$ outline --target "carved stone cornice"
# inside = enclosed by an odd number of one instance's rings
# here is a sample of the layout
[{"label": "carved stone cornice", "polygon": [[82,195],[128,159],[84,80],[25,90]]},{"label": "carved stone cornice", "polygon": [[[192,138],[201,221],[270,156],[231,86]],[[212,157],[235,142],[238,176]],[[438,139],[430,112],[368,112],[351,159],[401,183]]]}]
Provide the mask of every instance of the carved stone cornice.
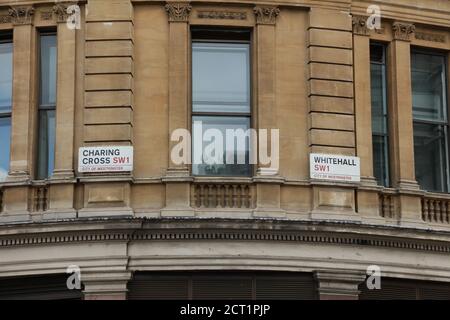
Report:
[{"label": "carved stone cornice", "polygon": [[430,234],[429,230],[425,229],[400,228],[389,226],[380,226],[374,229],[373,225],[365,225],[324,222],[320,224],[303,221],[285,221],[234,219],[185,219],[181,220],[173,219],[150,220],[139,218],[130,219],[110,217],[106,219],[89,220],[81,219],[75,219],[46,222],[35,224],[26,223],[22,224],[0,224],[0,247],[13,247],[30,245],[69,244],[84,242],[128,241],[190,241],[208,240],[212,239],[227,241],[264,241],[336,245],[340,247],[347,246],[359,246],[380,248],[390,248],[428,252],[450,253],[450,232],[438,232]]},{"label": "carved stone cornice", "polygon": [[168,14],[169,20],[169,22],[188,22],[189,16],[192,9],[191,5],[187,2],[170,2],[165,5],[165,8]]},{"label": "carved stone cornice", "polygon": [[276,25],[276,19],[280,12],[280,10],[278,7],[266,6],[255,6],[253,10],[255,14],[256,20],[256,24]]},{"label": "carved stone cornice", "polygon": [[365,36],[369,36],[370,32],[370,30],[367,26],[367,21],[368,17],[367,16],[353,15],[352,18],[353,33],[357,35]]},{"label": "carved stone cornice", "polygon": [[414,24],[401,22],[394,22],[392,26],[394,38],[396,40],[407,41],[411,41],[411,37],[414,33],[415,32],[415,28]]},{"label": "carved stone cornice", "polygon": [[35,11],[34,7],[32,6],[11,6],[8,12],[11,18],[11,22],[15,25],[25,25],[32,24],[33,22],[33,18]]}]

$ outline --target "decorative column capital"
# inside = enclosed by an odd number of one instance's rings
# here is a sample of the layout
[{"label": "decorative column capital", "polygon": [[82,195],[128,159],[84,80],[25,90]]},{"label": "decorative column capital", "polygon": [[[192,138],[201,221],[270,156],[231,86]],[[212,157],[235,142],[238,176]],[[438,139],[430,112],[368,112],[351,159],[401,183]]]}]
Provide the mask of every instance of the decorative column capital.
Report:
[{"label": "decorative column capital", "polygon": [[188,22],[189,17],[192,6],[187,2],[168,2],[165,6],[165,8],[168,14],[169,20],[169,22]]},{"label": "decorative column capital", "polygon": [[280,12],[280,10],[278,7],[268,6],[255,6],[253,10],[255,14],[257,24],[274,25],[276,24],[276,19]]},{"label": "decorative column capital", "polygon": [[415,33],[415,28],[414,24],[401,22],[394,22],[392,26],[392,27],[394,34],[394,39],[396,40],[407,41],[411,41],[411,35]]},{"label": "decorative column capital", "polygon": [[68,18],[72,13],[69,9],[71,6],[77,4],[75,3],[71,3],[67,2],[69,3],[58,3],[54,5],[52,10],[53,12],[54,17],[56,18],[56,22],[61,23],[66,23]]},{"label": "decorative column capital", "polygon": [[369,36],[370,32],[370,30],[367,26],[367,21],[368,17],[367,16],[353,15],[352,18],[353,33],[357,35],[365,36]]},{"label": "decorative column capital", "polygon": [[8,12],[10,17],[11,17],[11,22],[15,25],[27,25],[32,24],[35,11],[34,7],[32,6],[11,6]]}]

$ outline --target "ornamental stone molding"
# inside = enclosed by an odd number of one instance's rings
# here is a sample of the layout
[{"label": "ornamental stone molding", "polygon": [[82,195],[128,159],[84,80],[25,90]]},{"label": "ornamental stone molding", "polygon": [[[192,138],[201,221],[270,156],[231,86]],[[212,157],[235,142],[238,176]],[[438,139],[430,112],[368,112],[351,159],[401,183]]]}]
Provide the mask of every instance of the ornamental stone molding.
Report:
[{"label": "ornamental stone molding", "polygon": [[[27,233],[23,233],[23,228],[28,228],[30,224],[16,225],[14,229],[9,226],[0,227],[0,247],[35,246],[46,244],[69,244],[86,242],[125,241],[196,241],[203,240],[208,241],[212,239],[216,241],[262,241],[290,243],[323,244],[336,245],[341,248],[358,246],[363,247],[404,249],[425,252],[450,253],[450,234],[436,234],[436,238],[430,239],[427,230],[418,231],[405,230],[394,236],[384,234],[387,229],[373,230],[373,226],[360,226],[328,223],[320,226],[291,221],[260,221],[255,229],[255,221],[239,220],[226,220],[220,221],[208,219],[181,221],[166,219],[151,222],[144,219],[134,219],[112,218],[108,220],[68,220],[49,223],[29,229]],[[44,232],[40,231],[42,227],[49,228]]]},{"label": "ornamental stone molding", "polygon": [[419,40],[428,41],[432,42],[445,43],[446,41],[446,36],[443,34],[438,34],[423,32],[417,32],[416,30],[415,34],[415,38]]},{"label": "ornamental stone molding", "polygon": [[256,24],[275,25],[276,23],[276,19],[280,12],[280,10],[278,7],[262,6],[255,6],[253,10],[255,14],[256,20]]},{"label": "ornamental stone molding", "polygon": [[415,27],[413,24],[401,22],[394,22],[392,26],[393,31],[395,40],[407,41],[411,41],[411,37],[414,33],[415,31]]},{"label": "ornamental stone molding", "polygon": [[169,22],[188,22],[189,16],[192,9],[192,6],[188,3],[174,3],[170,2],[165,5],[165,8],[168,14],[169,20]]},{"label": "ornamental stone molding", "polygon": [[369,36],[370,32],[370,30],[367,26],[367,21],[368,17],[367,16],[353,15],[352,18],[353,33],[357,35],[365,36]]},{"label": "ornamental stone molding", "polygon": [[35,9],[31,6],[11,6],[8,12],[11,18],[11,22],[15,25],[25,25],[32,24],[35,11]]},{"label": "ornamental stone molding", "polygon": [[4,14],[0,15],[0,24],[9,23],[11,23],[12,20],[10,15],[8,14]]},{"label": "ornamental stone molding", "polygon": [[65,23],[71,14],[72,13],[68,12],[68,8],[73,5],[75,5],[75,3],[59,3],[55,5],[54,5],[52,10],[55,18],[58,23]]},{"label": "ornamental stone molding", "polygon": [[246,20],[247,18],[247,13],[245,12],[222,11],[199,11],[197,17],[203,19],[215,19],[242,20]]}]

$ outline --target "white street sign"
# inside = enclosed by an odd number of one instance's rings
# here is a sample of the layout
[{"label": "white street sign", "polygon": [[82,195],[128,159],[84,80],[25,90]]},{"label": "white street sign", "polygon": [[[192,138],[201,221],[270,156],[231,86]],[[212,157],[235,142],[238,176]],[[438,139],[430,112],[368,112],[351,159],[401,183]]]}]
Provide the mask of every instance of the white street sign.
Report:
[{"label": "white street sign", "polygon": [[360,158],[356,157],[336,155],[320,154],[310,154],[310,175],[311,179],[325,180],[330,181],[335,181],[360,182]]},{"label": "white street sign", "polygon": [[83,173],[96,172],[129,172],[133,170],[133,147],[129,146],[105,146],[103,147],[83,147],[79,149],[79,160],[78,171]]}]

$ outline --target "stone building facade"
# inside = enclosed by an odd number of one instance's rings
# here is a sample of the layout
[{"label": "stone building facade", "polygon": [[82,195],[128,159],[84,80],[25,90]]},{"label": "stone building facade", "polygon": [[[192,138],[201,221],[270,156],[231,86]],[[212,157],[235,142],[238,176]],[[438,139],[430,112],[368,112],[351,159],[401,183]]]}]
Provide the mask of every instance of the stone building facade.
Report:
[{"label": "stone building facade", "polygon": [[[443,0],[378,0],[382,24],[371,29],[375,11],[367,11],[373,2],[350,0],[191,1],[115,0],[54,1],[46,0],[0,0],[0,95],[1,154],[4,174],[0,183],[0,297],[44,295],[31,284],[48,284],[56,275],[63,279],[69,265],[80,267],[83,292],[68,296],[89,299],[121,299],[137,297],[195,298],[203,295],[179,295],[188,285],[214,278],[250,283],[250,296],[238,294],[238,286],[225,289],[208,284],[219,298],[228,295],[243,298],[275,297],[261,293],[263,287],[276,288],[270,279],[278,283],[299,283],[291,295],[282,287],[277,297],[354,299],[375,297],[450,298],[450,198],[448,191],[447,107],[450,42],[450,2]],[[247,87],[246,113],[237,112],[252,128],[279,129],[279,169],[267,176],[264,165],[255,164],[246,175],[195,174],[192,165],[173,163],[170,154],[176,142],[170,139],[174,129],[191,129],[194,117],[214,117],[193,108],[198,80],[204,70],[193,65],[196,43],[225,43],[224,50],[246,50]],[[79,148],[90,146],[133,146],[135,167],[128,173],[84,173],[78,172]],[[310,179],[309,153],[360,157],[361,182],[338,182]],[[380,266],[382,290],[366,291],[364,284],[370,264]],[[180,288],[155,297],[149,288],[178,279]],[[216,70],[206,69],[214,79],[224,79],[230,74],[219,64]]]}]

